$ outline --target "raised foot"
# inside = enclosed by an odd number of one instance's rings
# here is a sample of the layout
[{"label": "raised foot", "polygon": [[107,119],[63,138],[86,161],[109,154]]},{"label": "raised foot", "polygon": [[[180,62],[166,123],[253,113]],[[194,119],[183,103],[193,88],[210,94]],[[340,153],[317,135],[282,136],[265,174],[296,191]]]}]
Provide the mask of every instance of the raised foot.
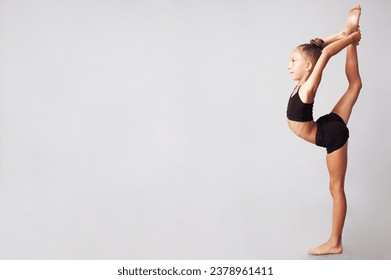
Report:
[{"label": "raised foot", "polygon": [[330,243],[331,242],[327,242],[313,249],[309,250],[309,252],[308,253],[312,255],[321,255],[336,254],[340,254],[343,252],[343,248],[342,245],[338,245],[336,246]]},{"label": "raised foot", "polygon": [[361,13],[361,6],[359,5],[357,5],[350,10],[345,26],[343,30],[344,35],[346,35],[347,36],[356,31],[359,29],[359,21]]}]

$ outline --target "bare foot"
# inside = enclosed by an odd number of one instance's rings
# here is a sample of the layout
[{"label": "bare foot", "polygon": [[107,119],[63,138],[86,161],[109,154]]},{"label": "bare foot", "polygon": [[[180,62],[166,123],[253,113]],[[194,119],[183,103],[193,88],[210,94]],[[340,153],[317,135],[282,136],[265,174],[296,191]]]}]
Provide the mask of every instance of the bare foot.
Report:
[{"label": "bare foot", "polygon": [[332,244],[329,241],[313,249],[309,250],[309,252],[308,253],[312,255],[319,255],[336,254],[340,254],[344,251],[343,250],[342,244],[336,245]]},{"label": "bare foot", "polygon": [[359,21],[361,13],[361,7],[362,6],[358,5],[354,7],[350,10],[343,32],[345,36],[347,36],[356,31],[359,29]]}]

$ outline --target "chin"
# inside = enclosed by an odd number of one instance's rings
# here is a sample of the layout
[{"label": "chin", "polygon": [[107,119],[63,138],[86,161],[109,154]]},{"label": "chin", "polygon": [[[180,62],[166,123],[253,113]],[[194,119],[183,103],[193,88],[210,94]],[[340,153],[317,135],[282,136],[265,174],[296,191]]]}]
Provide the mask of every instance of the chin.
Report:
[{"label": "chin", "polygon": [[292,80],[297,81],[299,81],[301,79],[297,77],[292,77]]}]

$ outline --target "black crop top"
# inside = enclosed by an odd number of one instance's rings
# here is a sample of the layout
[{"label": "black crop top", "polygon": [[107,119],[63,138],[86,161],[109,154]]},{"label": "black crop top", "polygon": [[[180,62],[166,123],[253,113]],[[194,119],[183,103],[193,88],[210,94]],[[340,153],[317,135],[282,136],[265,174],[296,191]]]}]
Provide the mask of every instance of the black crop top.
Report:
[{"label": "black crop top", "polygon": [[313,102],[309,104],[307,103],[303,103],[299,95],[299,91],[298,91],[292,96],[290,96],[287,109],[287,118],[290,120],[294,121],[303,122],[312,121],[313,119],[313,107],[314,103]]}]

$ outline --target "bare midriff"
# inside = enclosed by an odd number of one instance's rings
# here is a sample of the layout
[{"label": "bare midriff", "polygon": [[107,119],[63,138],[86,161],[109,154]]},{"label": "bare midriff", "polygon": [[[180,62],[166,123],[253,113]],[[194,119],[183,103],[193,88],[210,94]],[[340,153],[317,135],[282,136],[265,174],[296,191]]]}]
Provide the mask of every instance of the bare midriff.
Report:
[{"label": "bare midriff", "polygon": [[315,122],[313,120],[305,122],[293,121],[288,119],[288,125],[291,130],[297,135],[303,139],[314,144],[315,144],[317,126]]}]

